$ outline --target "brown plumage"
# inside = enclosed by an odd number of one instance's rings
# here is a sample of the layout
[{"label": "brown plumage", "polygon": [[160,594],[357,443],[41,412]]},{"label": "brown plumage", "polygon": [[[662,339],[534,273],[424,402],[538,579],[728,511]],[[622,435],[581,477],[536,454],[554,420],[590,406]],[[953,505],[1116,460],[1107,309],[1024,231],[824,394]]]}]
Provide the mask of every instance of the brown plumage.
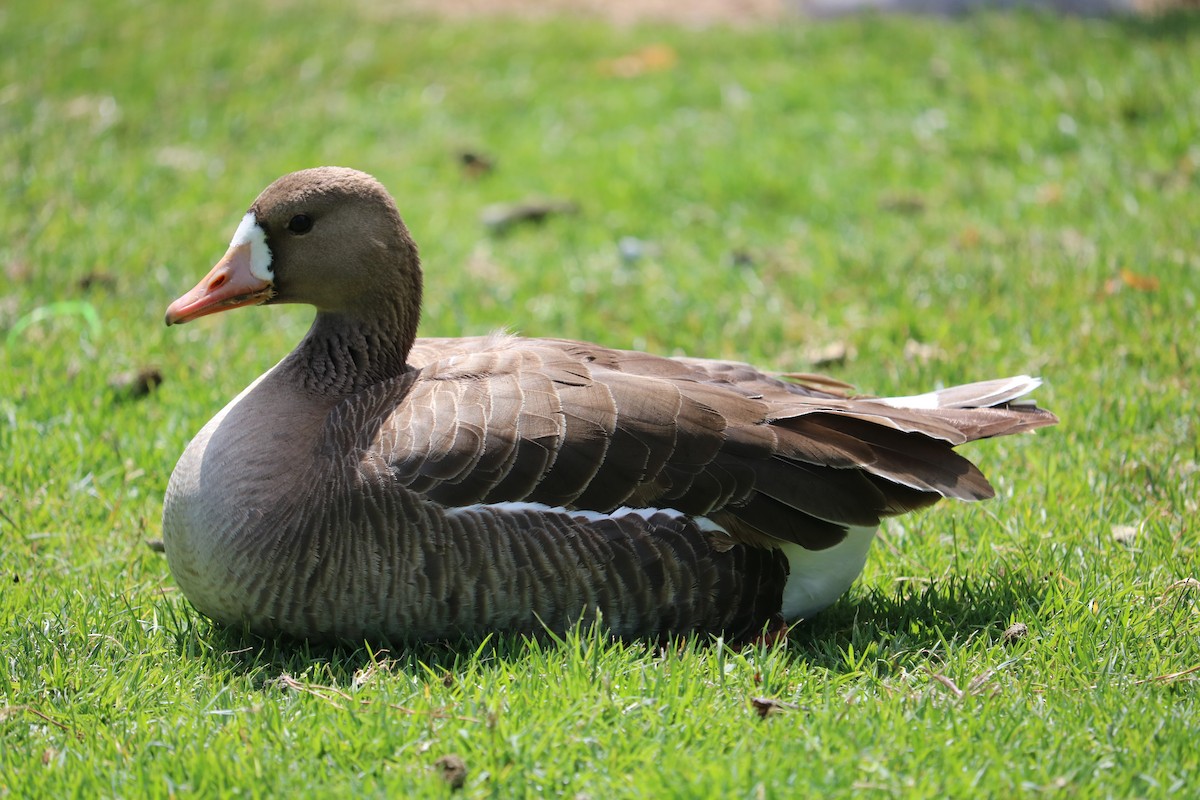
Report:
[{"label": "brown plumage", "polygon": [[459,339],[415,339],[422,285],[417,251],[388,194],[371,176],[342,168],[322,168],[286,175],[264,190],[242,222],[226,256],[198,286],[167,309],[168,325],[245,304],[300,302],[317,306],[315,323],[298,348],[222,410],[192,441],[172,475],[164,506],[164,542],[170,565],[185,594],[205,615],[262,632],[317,638],[423,638],[488,632],[557,630],[598,615],[619,636],[651,636],[698,631],[750,637],[774,619],[806,617],[836,599],[858,575],[879,519],[932,504],[942,496],[976,501],[993,493],[980,471],[952,448],[965,442],[1054,424],[1053,415],[1020,398],[1039,383],[1025,376],[961,386],[910,398],[851,398],[837,382],[815,376],[773,377],[745,364],[647,355],[580,342],[499,335]]}]

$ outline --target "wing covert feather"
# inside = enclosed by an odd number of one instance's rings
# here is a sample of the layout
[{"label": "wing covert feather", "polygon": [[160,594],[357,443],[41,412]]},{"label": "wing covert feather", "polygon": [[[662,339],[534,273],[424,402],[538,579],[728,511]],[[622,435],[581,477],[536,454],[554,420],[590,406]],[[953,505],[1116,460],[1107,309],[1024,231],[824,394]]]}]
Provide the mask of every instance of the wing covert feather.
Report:
[{"label": "wing covert feather", "polygon": [[923,506],[943,495],[975,500],[991,495],[991,488],[978,469],[951,449],[963,441],[1046,425],[1052,417],[1034,407],[1002,405],[980,409],[964,406],[972,396],[1008,401],[1022,383],[998,381],[970,391],[945,390],[947,406],[933,411],[867,398],[851,398],[830,383],[829,391],[780,380],[744,364],[696,359],[670,359],[563,340],[525,339],[499,335],[472,339],[418,340],[411,359],[417,373],[383,418],[372,446],[396,480],[447,505],[525,501],[605,513],[620,506],[673,508],[691,515],[719,515],[737,538],[779,539],[818,549],[840,541],[848,525],[875,525],[884,516]]}]

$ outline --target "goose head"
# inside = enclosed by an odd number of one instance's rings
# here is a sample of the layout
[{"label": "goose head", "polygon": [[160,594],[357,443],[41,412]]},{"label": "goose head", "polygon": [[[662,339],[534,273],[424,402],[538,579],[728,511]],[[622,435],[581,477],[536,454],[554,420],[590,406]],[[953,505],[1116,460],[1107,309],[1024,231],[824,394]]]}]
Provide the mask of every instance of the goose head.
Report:
[{"label": "goose head", "polygon": [[321,167],[287,174],[268,186],[252,204],[235,231],[226,254],[194,288],[170,304],[164,317],[167,325],[181,324],[214,313],[244,306],[283,303],[301,303],[315,306],[319,316],[336,317],[349,325],[360,324],[393,331],[397,339],[405,342],[405,352],[415,335],[421,300],[421,274],[417,249],[386,189],[369,174],[345,168]]}]

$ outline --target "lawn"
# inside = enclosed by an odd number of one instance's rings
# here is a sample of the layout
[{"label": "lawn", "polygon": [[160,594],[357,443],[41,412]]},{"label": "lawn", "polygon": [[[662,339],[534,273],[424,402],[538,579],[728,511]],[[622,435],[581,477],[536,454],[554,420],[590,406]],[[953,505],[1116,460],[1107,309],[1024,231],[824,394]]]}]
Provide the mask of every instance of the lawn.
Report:
[{"label": "lawn", "polygon": [[[459,756],[463,796],[665,797],[928,796],[1189,796],[1200,781],[1200,425],[1200,79],[1200,17],[1140,21],[987,14],[954,20],[873,18],[728,29],[616,28],[576,21],[437,21],[366,2],[166,3],[66,1],[0,8],[0,561],[0,797],[447,796]],[[514,639],[329,649],[260,640],[215,627],[188,606],[157,551],[163,488],[185,443],[216,410],[294,345],[312,317],[306,308],[247,309],[167,330],[162,311],[215,263],[256,192],[284,171],[325,163],[364,168],[389,186],[423,251],[427,299],[421,333],[438,337],[510,329],[671,353],[733,358],[783,370],[827,372],[870,393],[915,393],[940,385],[1030,371],[1047,379],[1036,397],[1063,418],[1060,427],[968,447],[998,490],[984,505],[946,504],[887,524],[859,583],[828,612],[795,628],[783,647],[737,650],[717,641],[689,641],[665,650],[584,630],[555,643]],[[579,210],[499,232],[480,222],[485,206],[534,197],[573,200]],[[462,167],[464,149],[495,161],[483,176]]]}]

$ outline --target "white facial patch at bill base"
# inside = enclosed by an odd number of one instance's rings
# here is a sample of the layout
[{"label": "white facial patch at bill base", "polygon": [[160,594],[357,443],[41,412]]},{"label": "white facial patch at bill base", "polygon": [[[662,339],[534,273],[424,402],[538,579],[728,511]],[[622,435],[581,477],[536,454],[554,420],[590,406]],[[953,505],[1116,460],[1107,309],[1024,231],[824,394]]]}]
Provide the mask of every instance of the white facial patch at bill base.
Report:
[{"label": "white facial patch at bill base", "polygon": [[230,243],[230,249],[249,244],[251,250],[250,265],[252,274],[261,280],[268,282],[273,282],[272,255],[267,242],[265,232],[258,223],[253,212],[249,212],[243,217]]}]

